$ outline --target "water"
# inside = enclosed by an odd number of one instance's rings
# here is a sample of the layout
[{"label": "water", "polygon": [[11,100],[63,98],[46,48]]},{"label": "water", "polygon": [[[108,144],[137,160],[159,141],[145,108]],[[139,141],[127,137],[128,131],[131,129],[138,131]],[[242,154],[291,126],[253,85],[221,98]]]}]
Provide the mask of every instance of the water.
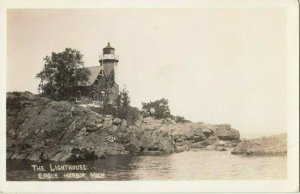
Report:
[{"label": "water", "polygon": [[[283,156],[277,157],[255,157],[231,155],[229,151],[222,152],[212,151],[187,151],[189,152],[175,153],[166,155],[148,156],[126,155],[110,157],[106,159],[91,160],[85,161],[80,161],[69,163],[46,162],[40,163],[24,161],[7,160],[7,180],[18,181],[41,180],[49,180],[53,181],[58,180],[248,180],[250,179],[263,180],[286,179],[287,173],[287,157]],[[52,168],[56,165],[61,165],[70,164],[79,166],[86,165],[86,170],[72,171],[52,171],[49,167],[51,163]],[[42,165],[45,170],[42,175],[34,171],[32,165]],[[58,176],[51,178],[55,174]],[[50,177],[48,176],[50,172]]]}]

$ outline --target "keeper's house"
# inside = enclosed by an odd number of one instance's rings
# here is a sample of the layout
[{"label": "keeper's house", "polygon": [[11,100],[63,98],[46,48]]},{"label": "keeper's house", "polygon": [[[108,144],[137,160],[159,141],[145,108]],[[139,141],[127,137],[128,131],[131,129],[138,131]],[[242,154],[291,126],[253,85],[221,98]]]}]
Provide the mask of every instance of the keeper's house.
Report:
[{"label": "keeper's house", "polygon": [[113,73],[114,84],[110,87],[109,94],[109,104],[114,104],[118,96],[119,92],[119,86],[117,81],[118,77],[118,71],[117,66],[119,61],[119,57],[115,53],[115,49],[109,44],[104,48],[103,47],[103,52],[99,60],[100,65],[96,66],[88,67],[85,68],[89,69],[91,74],[89,76],[88,82],[86,85],[77,87],[76,90],[76,101],[79,103],[94,103],[92,104],[102,103],[105,92],[101,86],[100,81],[101,77],[106,76],[111,76]]}]

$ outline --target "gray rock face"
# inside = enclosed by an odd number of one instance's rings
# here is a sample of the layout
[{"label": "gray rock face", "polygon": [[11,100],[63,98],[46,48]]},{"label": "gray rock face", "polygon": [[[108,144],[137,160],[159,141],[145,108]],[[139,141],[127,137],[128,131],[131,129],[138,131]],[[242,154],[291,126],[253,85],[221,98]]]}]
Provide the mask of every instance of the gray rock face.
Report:
[{"label": "gray rock face", "polygon": [[42,152],[40,151],[36,151],[31,153],[26,157],[27,160],[34,161],[40,161],[41,160]]},{"label": "gray rock face", "polygon": [[222,130],[231,130],[231,125],[229,124],[217,124],[219,125],[214,125],[217,129]]},{"label": "gray rock face", "polygon": [[234,140],[238,141],[240,139],[240,135],[238,130],[232,129],[217,128],[215,134],[220,140],[230,140],[228,141]]},{"label": "gray rock face", "polygon": [[139,153],[140,151],[140,147],[137,146],[133,144],[128,144],[126,147],[126,151],[129,151],[131,153]]},{"label": "gray rock face", "polygon": [[287,153],[287,134],[278,134],[280,135],[276,135],[267,137],[245,140],[241,142],[235,147],[231,153],[233,154],[248,155],[286,155]]},{"label": "gray rock face", "polygon": [[15,93],[7,93],[7,158],[14,159],[20,159],[36,161],[42,160],[51,161],[63,161],[80,160],[92,158],[105,158],[111,155],[125,154],[130,153],[167,153],[187,151],[191,148],[196,149],[204,149],[211,145],[216,150],[222,150],[218,144],[220,140],[228,142],[221,147],[234,146],[239,140],[239,131],[232,129],[230,125],[213,125],[202,123],[177,123],[171,119],[156,119],[151,117],[143,116],[134,124],[129,125],[126,121],[109,115],[101,115],[87,108],[77,106],[65,101],[56,102],[27,92],[23,93],[13,92]]},{"label": "gray rock face", "polygon": [[116,119],[113,119],[113,125],[121,125],[122,124],[122,120],[118,118],[114,118]]},{"label": "gray rock face", "polygon": [[42,160],[49,161],[53,158],[54,158],[55,155],[60,152],[58,149],[54,148],[46,148],[48,149],[44,149],[43,155],[41,157]]},{"label": "gray rock face", "polygon": [[23,160],[26,159],[27,154],[25,153],[14,153],[11,157],[11,159]]}]

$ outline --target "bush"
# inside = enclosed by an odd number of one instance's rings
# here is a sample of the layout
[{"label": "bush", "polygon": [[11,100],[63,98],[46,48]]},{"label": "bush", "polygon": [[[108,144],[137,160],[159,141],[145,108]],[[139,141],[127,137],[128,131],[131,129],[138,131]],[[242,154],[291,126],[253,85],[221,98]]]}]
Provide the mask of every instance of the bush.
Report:
[{"label": "bush", "polygon": [[189,123],[192,122],[188,120],[181,116],[173,116],[173,120],[174,119],[176,123]]},{"label": "bush", "polygon": [[143,111],[151,115],[149,116],[153,116],[158,119],[167,118],[172,118],[168,104],[168,100],[164,98],[162,98],[162,99],[154,101],[155,102],[150,101],[149,103],[142,103],[142,107]]},{"label": "bush", "polygon": [[138,108],[134,107],[130,107],[128,112],[126,116],[126,120],[127,120],[129,124],[132,124],[138,120],[138,119],[141,115],[141,113]]},{"label": "bush", "polygon": [[137,121],[141,114],[141,113],[138,108],[130,106],[130,100],[128,92],[126,89],[123,89],[120,93],[118,97],[117,102],[115,106],[114,105],[108,104],[102,108],[97,108],[91,107],[91,111],[92,110],[100,114],[108,114],[118,118],[128,120],[126,121],[130,124],[132,124]]},{"label": "bush", "polygon": [[138,108],[130,106],[130,99],[128,89],[127,91],[125,87],[120,93],[118,98],[117,101],[117,112],[118,118],[122,119],[126,119],[128,123],[132,124],[133,123],[138,120],[138,119],[140,116],[140,112],[138,109]]}]

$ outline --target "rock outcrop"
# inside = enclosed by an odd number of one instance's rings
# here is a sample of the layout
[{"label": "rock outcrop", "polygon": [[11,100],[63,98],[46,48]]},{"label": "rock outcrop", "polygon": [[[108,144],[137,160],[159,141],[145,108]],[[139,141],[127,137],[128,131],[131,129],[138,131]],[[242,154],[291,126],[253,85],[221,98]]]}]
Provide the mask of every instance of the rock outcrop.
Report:
[{"label": "rock outcrop", "polygon": [[286,155],[287,153],[287,134],[278,134],[280,135],[275,135],[267,137],[257,138],[253,139],[245,140],[241,142],[232,150],[232,154],[251,155],[261,156],[280,155]]},{"label": "rock outcrop", "polygon": [[114,118],[110,115],[101,115],[87,108],[81,107],[65,101],[54,101],[34,95],[28,92],[15,92],[11,93],[7,93],[7,159],[23,159],[35,161],[43,160],[50,161],[64,161],[79,160],[93,158],[105,158],[111,155],[115,155],[133,153],[131,154],[164,153],[180,152],[192,149],[209,149],[222,151],[229,147],[235,147],[239,141],[239,131],[232,129],[230,125],[214,125],[202,123],[177,123],[171,119],[155,119],[151,117],[142,117],[133,124],[128,124],[126,120],[122,120],[118,118]]}]

